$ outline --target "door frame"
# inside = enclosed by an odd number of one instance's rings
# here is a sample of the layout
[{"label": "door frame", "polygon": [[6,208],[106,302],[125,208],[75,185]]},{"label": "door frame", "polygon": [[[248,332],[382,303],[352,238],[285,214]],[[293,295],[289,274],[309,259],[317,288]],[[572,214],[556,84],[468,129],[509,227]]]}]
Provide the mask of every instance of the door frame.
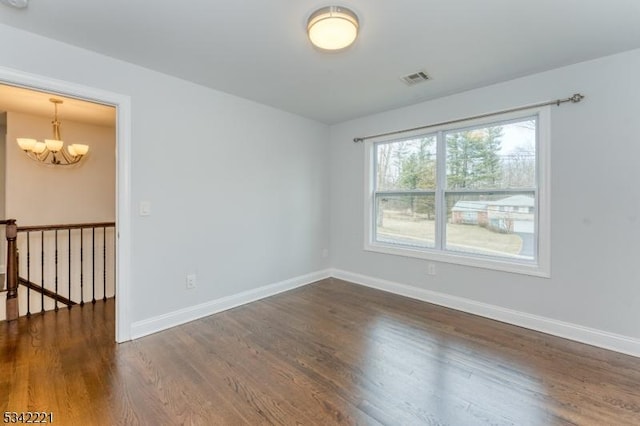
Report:
[{"label": "door frame", "polygon": [[131,278],[131,244],[132,240],[131,227],[131,102],[130,96],[43,76],[4,67],[0,67],[0,83],[71,97],[116,107],[116,278],[115,282],[116,296],[115,341],[119,343],[131,340],[130,292]]}]

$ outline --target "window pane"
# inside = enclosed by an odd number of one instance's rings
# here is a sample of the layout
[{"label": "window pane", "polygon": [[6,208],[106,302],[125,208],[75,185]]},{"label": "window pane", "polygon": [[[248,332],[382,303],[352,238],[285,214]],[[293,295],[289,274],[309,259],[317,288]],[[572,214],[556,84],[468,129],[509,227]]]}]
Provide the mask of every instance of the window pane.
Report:
[{"label": "window pane", "polygon": [[390,196],[377,194],[375,202],[376,208],[375,241],[418,247],[435,247],[435,195],[398,195]]},{"label": "window pane", "polygon": [[434,190],[436,183],[436,139],[434,135],[389,143],[380,143],[375,145],[376,165],[376,191],[405,190]]},{"label": "window pane", "polygon": [[446,226],[446,249],[451,251],[505,257],[524,260],[534,260],[536,256],[535,249],[535,194],[529,192],[496,195],[482,194],[465,195],[446,194],[448,220]]},{"label": "window pane", "polygon": [[536,127],[537,119],[533,117],[516,122],[512,122],[445,133],[447,172],[447,189],[487,189],[532,188],[536,186]]}]

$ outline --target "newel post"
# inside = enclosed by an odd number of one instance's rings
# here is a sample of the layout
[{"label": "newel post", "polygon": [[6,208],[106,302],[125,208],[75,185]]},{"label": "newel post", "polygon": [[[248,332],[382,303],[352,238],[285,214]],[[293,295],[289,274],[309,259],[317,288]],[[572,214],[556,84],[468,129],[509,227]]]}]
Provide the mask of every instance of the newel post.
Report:
[{"label": "newel post", "polygon": [[16,221],[12,219],[6,221],[7,256],[6,271],[7,288],[6,305],[6,318],[8,322],[18,318],[18,257],[16,241],[17,237],[17,228]]}]

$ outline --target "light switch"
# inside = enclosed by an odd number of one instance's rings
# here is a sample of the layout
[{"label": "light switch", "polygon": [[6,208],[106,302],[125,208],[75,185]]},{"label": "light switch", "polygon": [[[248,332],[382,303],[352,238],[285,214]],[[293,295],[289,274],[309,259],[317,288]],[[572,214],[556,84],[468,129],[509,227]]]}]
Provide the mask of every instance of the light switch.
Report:
[{"label": "light switch", "polygon": [[139,205],[139,215],[142,216],[149,216],[151,213],[151,205],[150,201],[141,201]]}]

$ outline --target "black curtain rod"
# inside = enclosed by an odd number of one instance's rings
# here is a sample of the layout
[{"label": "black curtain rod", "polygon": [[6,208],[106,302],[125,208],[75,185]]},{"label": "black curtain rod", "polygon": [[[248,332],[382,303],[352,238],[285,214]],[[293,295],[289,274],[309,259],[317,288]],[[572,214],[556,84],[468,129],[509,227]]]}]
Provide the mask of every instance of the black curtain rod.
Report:
[{"label": "black curtain rod", "polygon": [[365,140],[382,137],[389,136],[421,130],[471,120],[489,117],[497,115],[521,111],[533,108],[551,105],[555,105],[559,106],[563,103],[569,102],[574,103],[580,102],[585,97],[581,94],[577,93],[568,98],[551,101],[509,109],[457,119],[413,128],[400,130],[362,137],[357,137],[353,139],[354,143],[364,142]]}]

